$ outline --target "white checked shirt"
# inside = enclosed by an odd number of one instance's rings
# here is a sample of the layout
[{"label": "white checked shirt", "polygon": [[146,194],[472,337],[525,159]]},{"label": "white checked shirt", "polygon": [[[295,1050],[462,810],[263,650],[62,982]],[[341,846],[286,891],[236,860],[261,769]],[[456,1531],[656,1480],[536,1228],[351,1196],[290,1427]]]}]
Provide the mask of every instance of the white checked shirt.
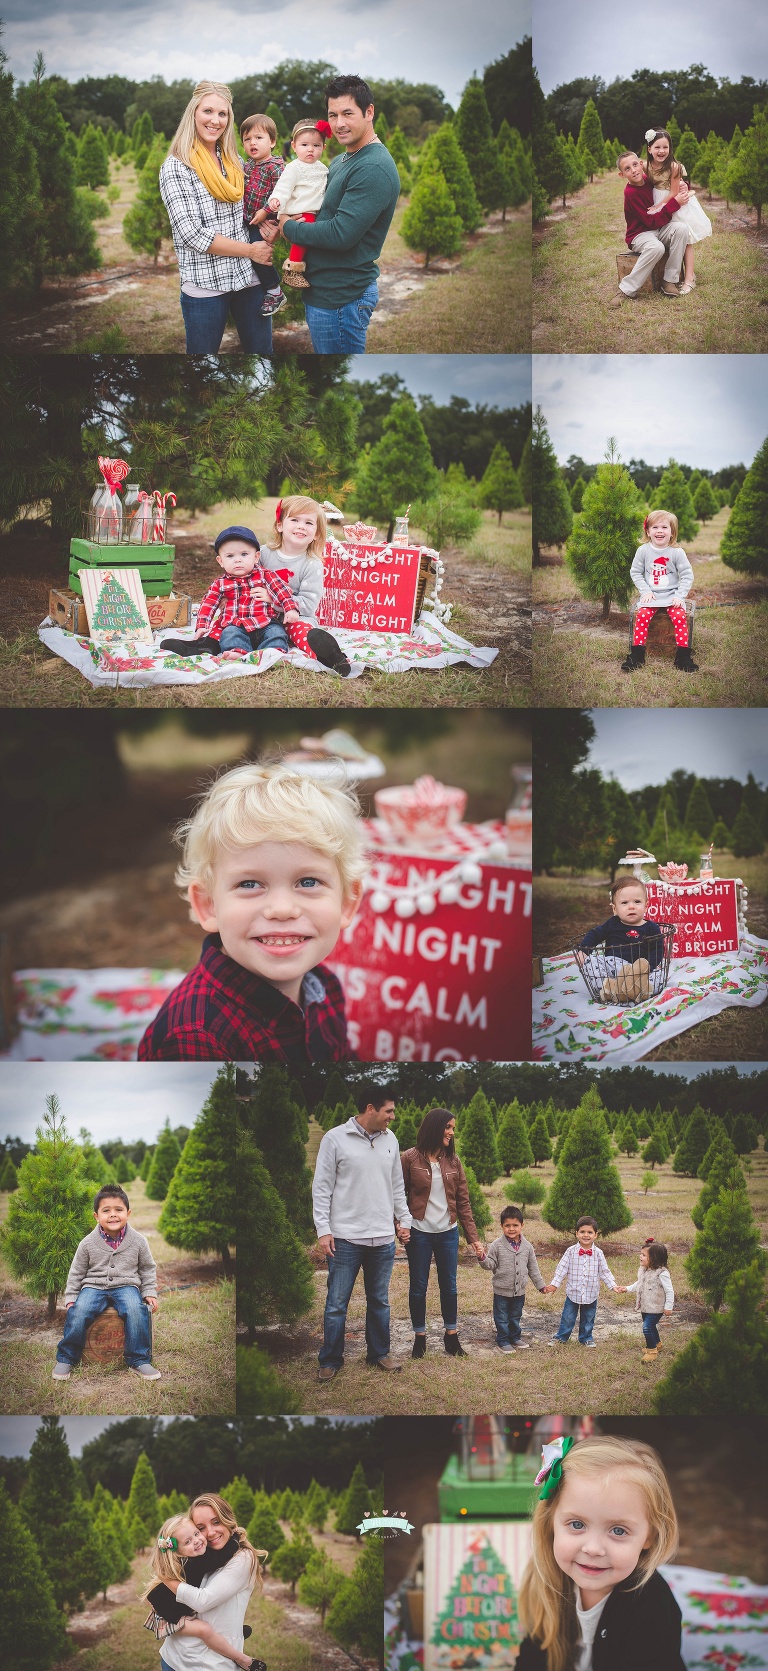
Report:
[{"label": "white checked shirt", "polygon": [[181,286],[189,284],[200,290],[222,293],[244,289],[253,283],[253,264],[250,259],[230,256],[211,256],[208,251],[216,234],[242,242],[248,242],[248,233],[244,226],[242,199],[233,203],[213,198],[193,169],[170,155],[160,168],[159,187],[168,214],[179,267]]},{"label": "white checked shirt", "polygon": [[594,1243],[590,1253],[583,1253],[577,1243],[570,1246],[559,1262],[551,1282],[558,1288],[565,1279],[567,1296],[577,1305],[590,1304],[598,1298],[601,1280],[610,1290],[618,1287],[602,1252]]}]

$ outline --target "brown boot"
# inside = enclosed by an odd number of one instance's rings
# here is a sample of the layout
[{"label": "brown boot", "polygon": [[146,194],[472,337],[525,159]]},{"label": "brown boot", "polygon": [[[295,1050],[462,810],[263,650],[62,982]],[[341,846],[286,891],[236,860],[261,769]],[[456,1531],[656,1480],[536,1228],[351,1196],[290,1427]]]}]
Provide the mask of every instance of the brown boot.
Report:
[{"label": "brown boot", "polygon": [[402,1369],[402,1364],[389,1355],[376,1360],[372,1366],[385,1372],[400,1372]]},{"label": "brown boot", "polygon": [[294,262],[287,258],[284,263],[282,271],[282,282],[292,288],[310,288],[308,282],[304,276],[306,268],[304,262]]},{"label": "brown boot", "polygon": [[327,1383],[332,1381],[340,1371],[332,1365],[320,1365],[318,1372],[318,1381],[322,1383]]},{"label": "brown boot", "polygon": [[646,1348],[642,1355],[641,1361],[644,1365],[655,1361],[658,1355],[658,1348]]}]

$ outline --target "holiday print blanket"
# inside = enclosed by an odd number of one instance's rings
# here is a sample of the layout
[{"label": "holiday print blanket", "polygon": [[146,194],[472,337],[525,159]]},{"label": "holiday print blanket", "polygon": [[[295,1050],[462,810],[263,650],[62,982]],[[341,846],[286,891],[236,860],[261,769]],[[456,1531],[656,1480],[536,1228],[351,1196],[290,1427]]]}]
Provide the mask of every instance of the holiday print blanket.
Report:
[{"label": "holiday print blanket", "polygon": [[[659,1568],[673,1592],[682,1612],[682,1655],[687,1671],[765,1671],[768,1666],[768,1587],[756,1585],[748,1579],[689,1567],[666,1565]],[[425,1644],[409,1635],[403,1624],[398,1596],[390,1596],[385,1603],[385,1663],[388,1671],[422,1671]]]},{"label": "holiday print blanket", "polygon": [[183,972],[148,969],[104,968],[92,969],[23,969],[14,975],[16,1013],[19,1025],[18,1033],[1,1059],[26,1060],[135,1061],[140,1039],[168,994],[183,977]]},{"label": "holiday print blanket", "polygon": [[533,991],[533,1035],[535,1059],[578,1057],[595,1061],[618,1056],[624,1064],[640,1061],[649,1051],[730,1006],[758,1007],[768,996],[768,943],[747,932],[742,937],[738,951],[691,959],[673,959],[664,991],[630,1007],[593,1003],[571,952],[543,960],[544,984]]},{"label": "holiday print blanket", "polygon": [[[161,637],[193,638],[192,631],[155,633],[153,645],[128,646],[128,655],[93,643],[90,639],[65,632],[47,616],[38,629],[38,636],[45,646],[73,666],[94,686],[111,688],[210,683],[262,673],[284,659],[307,671],[328,674],[332,671],[297,649],[286,652],[271,648],[246,654],[231,650],[220,656],[186,656],[163,651]],[[482,669],[489,667],[499,652],[495,647],[476,647],[454,633],[431,612],[424,611],[410,634],[366,633],[334,628],[334,635],[351,662],[351,677],[359,677],[368,667],[389,673],[407,672],[413,669],[438,670],[460,662]]]}]

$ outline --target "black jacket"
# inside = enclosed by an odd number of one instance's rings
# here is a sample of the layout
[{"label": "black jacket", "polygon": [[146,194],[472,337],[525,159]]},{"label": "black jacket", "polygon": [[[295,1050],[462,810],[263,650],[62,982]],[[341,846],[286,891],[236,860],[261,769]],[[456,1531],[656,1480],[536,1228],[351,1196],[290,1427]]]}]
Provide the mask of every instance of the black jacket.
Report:
[{"label": "black jacket", "polygon": [[[681,1614],[680,1609],[666,1581],[656,1571],[641,1590],[632,1589],[634,1578],[630,1577],[609,1596],[600,1619],[592,1651],[593,1671],[685,1671],[681,1650]],[[545,1651],[527,1637],[521,1646],[516,1671],[547,1671]]]},{"label": "black jacket", "polygon": [[[204,1576],[224,1566],[239,1552],[238,1538],[232,1537],[222,1550],[207,1549],[202,1555],[189,1557],[183,1561],[184,1581],[198,1588]],[[148,1592],[147,1597],[157,1615],[169,1624],[178,1624],[183,1618],[194,1616],[194,1610],[188,1606],[179,1602],[176,1595],[166,1584],[161,1582]]]}]

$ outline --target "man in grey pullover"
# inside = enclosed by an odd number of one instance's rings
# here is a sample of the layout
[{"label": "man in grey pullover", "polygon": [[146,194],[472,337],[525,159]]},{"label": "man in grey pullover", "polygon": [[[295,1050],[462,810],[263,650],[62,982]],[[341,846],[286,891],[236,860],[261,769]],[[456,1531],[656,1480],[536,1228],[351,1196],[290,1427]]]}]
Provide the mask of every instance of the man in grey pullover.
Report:
[{"label": "man in grey pullover", "polygon": [[398,1142],[388,1130],[395,1113],[395,1102],[380,1087],[365,1085],[358,1095],[358,1115],[323,1135],[318,1153],[313,1183],[313,1210],[318,1239],[328,1265],[328,1291],[325,1309],[323,1345],[319,1354],[319,1381],[329,1383],[343,1366],[346,1313],[358,1273],[362,1268],[366,1295],[366,1332],[367,1363],[384,1371],[400,1371],[401,1365],[390,1356],[390,1320],[389,1287],[395,1252],[395,1234],[404,1244],[409,1240],[411,1219],[406,1200]]}]

